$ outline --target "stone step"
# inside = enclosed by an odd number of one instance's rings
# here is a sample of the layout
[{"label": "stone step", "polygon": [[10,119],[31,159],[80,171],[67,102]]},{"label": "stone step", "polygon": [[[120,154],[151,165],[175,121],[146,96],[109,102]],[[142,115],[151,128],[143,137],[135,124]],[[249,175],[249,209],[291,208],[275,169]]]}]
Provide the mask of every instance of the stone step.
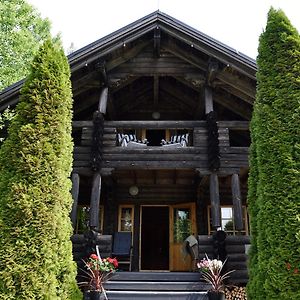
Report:
[{"label": "stone step", "polygon": [[177,282],[169,281],[171,282],[149,281],[117,281],[109,280],[105,285],[106,290],[135,291],[206,291],[210,288],[209,284],[202,282]]},{"label": "stone step", "polygon": [[181,282],[179,281],[188,282],[199,282],[199,281],[201,277],[201,273],[197,272],[116,272],[111,278],[110,280],[117,281],[157,281],[164,282],[162,281],[170,282],[168,281],[177,282]]},{"label": "stone step", "polygon": [[107,291],[107,295],[109,300],[116,300],[123,299],[131,300],[129,299],[142,300],[146,299],[165,300],[208,300],[207,293],[205,292],[181,292],[177,291],[177,292],[172,291],[166,292],[168,291],[161,292],[163,291]]}]

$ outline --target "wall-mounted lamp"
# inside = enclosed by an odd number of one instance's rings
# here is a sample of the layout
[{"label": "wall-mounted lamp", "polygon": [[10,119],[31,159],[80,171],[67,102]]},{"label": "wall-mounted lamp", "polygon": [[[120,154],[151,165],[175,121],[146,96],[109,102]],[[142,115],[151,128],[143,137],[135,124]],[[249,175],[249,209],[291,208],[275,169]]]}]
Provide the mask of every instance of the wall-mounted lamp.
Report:
[{"label": "wall-mounted lamp", "polygon": [[160,119],[160,113],[157,111],[156,111],[152,113],[152,118],[156,120]]},{"label": "wall-mounted lamp", "polygon": [[132,196],[136,196],[139,192],[139,188],[135,185],[134,185],[130,187],[129,190],[129,194]]}]

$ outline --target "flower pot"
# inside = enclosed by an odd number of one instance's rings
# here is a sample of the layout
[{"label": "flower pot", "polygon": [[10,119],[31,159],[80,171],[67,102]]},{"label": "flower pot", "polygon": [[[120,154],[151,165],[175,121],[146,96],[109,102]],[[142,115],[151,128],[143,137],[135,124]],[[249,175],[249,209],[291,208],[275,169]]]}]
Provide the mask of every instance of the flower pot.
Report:
[{"label": "flower pot", "polygon": [[225,300],[225,298],[224,293],[220,292],[208,291],[207,296],[208,294],[208,299],[211,300]]},{"label": "flower pot", "polygon": [[85,295],[85,299],[88,300],[101,300],[105,299],[105,298],[102,292],[100,291],[88,291]]}]

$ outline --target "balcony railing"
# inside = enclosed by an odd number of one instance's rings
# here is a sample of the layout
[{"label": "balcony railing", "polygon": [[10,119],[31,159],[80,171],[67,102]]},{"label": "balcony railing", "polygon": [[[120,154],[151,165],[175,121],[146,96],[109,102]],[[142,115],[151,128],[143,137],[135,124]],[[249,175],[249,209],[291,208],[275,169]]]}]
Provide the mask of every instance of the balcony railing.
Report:
[{"label": "balcony railing", "polygon": [[[194,168],[199,169],[204,172],[208,172],[207,137],[206,121],[104,121],[103,140],[102,159],[101,168],[132,168],[153,169]],[[188,131],[190,136],[188,147],[165,147],[161,146],[131,147],[119,147],[117,140],[117,133],[122,131],[131,130],[151,130]],[[230,146],[229,137],[229,129],[234,128],[246,130],[249,126],[248,122],[235,121],[218,122],[221,169],[238,169],[242,167],[248,166],[248,147],[234,147]],[[77,143],[74,150],[74,169],[80,170],[90,168],[91,164],[91,152],[93,125],[93,121],[73,121],[73,129],[76,134],[76,139]]]}]

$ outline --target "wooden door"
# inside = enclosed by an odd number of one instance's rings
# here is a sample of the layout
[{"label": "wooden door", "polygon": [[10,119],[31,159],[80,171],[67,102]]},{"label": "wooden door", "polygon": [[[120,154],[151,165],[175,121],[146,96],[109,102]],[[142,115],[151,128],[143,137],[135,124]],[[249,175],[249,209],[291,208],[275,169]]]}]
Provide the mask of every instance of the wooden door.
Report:
[{"label": "wooden door", "polygon": [[188,236],[192,234],[196,235],[196,228],[195,207],[195,203],[185,203],[183,204],[174,205],[170,207],[170,271],[190,271],[192,268],[192,263],[190,255],[185,251],[184,246],[184,241]]}]

